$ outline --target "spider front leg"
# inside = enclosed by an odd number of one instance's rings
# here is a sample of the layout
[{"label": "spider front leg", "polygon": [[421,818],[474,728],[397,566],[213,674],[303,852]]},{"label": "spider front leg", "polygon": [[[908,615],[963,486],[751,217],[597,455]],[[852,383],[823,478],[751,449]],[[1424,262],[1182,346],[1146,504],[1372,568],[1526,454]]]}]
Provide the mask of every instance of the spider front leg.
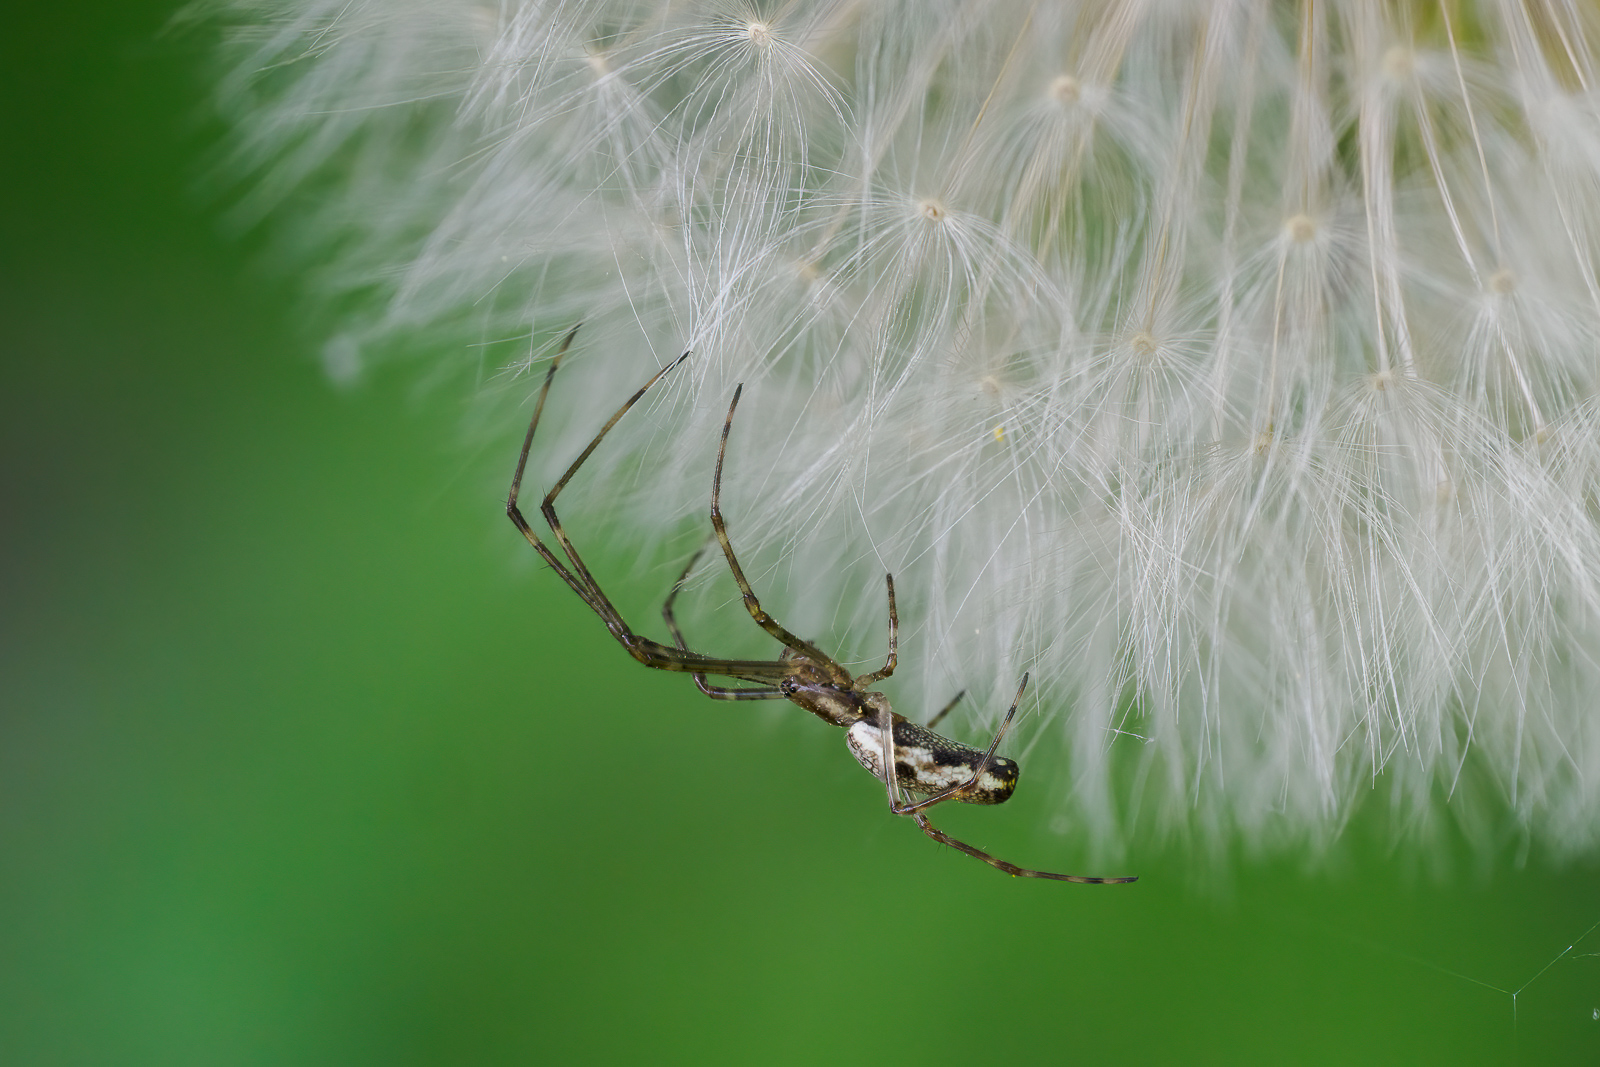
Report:
[{"label": "spider front leg", "polygon": [[928,838],[958,850],[1014,877],[1034,878],[1086,884],[1123,884],[1137,882],[1137,876],[1115,877],[1081,876],[1032,870],[1005,861],[952,837],[931,824],[927,817],[919,812],[912,816]]}]

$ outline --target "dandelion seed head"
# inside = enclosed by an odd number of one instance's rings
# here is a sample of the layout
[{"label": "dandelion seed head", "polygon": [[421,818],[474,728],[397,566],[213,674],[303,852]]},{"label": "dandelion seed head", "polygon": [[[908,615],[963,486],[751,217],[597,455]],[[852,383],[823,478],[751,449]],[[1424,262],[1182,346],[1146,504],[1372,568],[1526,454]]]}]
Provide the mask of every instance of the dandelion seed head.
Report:
[{"label": "dandelion seed head", "polygon": [[1315,219],[1304,213],[1298,213],[1289,217],[1284,224],[1284,234],[1291,241],[1298,244],[1305,244],[1315,239],[1319,233],[1319,228]]},{"label": "dandelion seed head", "polygon": [[1416,73],[1418,57],[1416,51],[1411,46],[1395,45],[1388,48],[1383,54],[1381,62],[1382,75],[1391,82],[1400,83],[1410,80]]},{"label": "dandelion seed head", "polygon": [[[1360,803],[1386,803],[1422,842],[1451,824],[1489,848],[1519,837],[1565,855],[1600,844],[1600,566],[1600,14],[1582,5],[1106,2],[1035,5],[919,0],[787,4],[371,0],[217,0],[233,32],[220,101],[236,125],[242,218],[300,218],[301,254],[340,320],[325,351],[330,376],[354,379],[398,352],[435,353],[434,378],[463,373],[484,389],[485,437],[518,421],[494,405],[523,397],[557,339],[584,322],[528,477],[553,477],[633,383],[687,347],[696,355],[615,432],[569,493],[623,544],[647,545],[640,580],[669,579],[704,532],[709,460],[734,383],[747,386],[728,452],[725,510],[754,581],[793,628],[865,662],[882,653],[881,573],[894,571],[904,625],[896,707],[939,706],[958,688],[974,694],[957,729],[978,737],[995,725],[1024,669],[1036,680],[1016,736],[1067,825],[1113,855],[1127,834],[1179,828],[1215,843],[1232,834],[1263,848],[1329,840]],[[714,625],[722,575],[694,575],[709,651],[763,655],[762,635]]]}]

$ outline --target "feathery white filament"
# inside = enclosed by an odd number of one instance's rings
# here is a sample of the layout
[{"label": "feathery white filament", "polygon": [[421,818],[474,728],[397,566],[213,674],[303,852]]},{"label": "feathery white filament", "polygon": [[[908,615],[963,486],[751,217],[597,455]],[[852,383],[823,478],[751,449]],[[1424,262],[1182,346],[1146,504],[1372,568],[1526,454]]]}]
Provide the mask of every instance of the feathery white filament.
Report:
[{"label": "feathery white filament", "polygon": [[[1600,110],[1600,9],[1577,0],[1299,4],[1174,0],[1036,4],[910,0],[655,4],[601,0],[240,0],[228,9],[238,54],[222,98],[238,119],[240,161],[257,175],[248,209],[296,200],[331,263],[325,286],[365,309],[336,347],[348,372],[362,353],[424,346],[482,374],[537,360],[576,321],[585,325],[535,462],[557,470],[648,370],[687,347],[697,354],[606,446],[648,476],[602,479],[607,493],[631,492],[635,543],[704,521],[710,458],[732,383],[749,383],[728,456],[727,512],[753,576],[792,630],[831,635],[863,660],[882,653],[881,572],[892,569],[901,591],[902,661],[929,708],[969,687],[990,729],[1026,668],[1053,728],[1022,720],[1035,777],[1057,751],[1062,810],[1112,844],[1128,825],[1169,822],[1265,841],[1325,836],[1376,786],[1421,830],[1445,812],[1491,845],[1519,833],[1566,853],[1600,841]],[[1126,747],[1139,776],[1114,779],[1112,758]]]}]

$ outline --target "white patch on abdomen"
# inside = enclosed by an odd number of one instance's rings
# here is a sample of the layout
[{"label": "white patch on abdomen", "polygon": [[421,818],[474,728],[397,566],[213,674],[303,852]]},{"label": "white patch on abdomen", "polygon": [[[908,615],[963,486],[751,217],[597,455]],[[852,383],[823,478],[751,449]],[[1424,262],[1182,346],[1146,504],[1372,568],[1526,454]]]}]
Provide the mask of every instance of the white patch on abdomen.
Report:
[{"label": "white patch on abdomen", "polygon": [[[894,748],[894,757],[899,767],[898,784],[914,792],[929,794],[963,784],[971,777],[976,763],[939,763],[929,748],[917,745],[899,745]],[[882,760],[884,746],[882,732],[875,722],[861,721],[850,726],[847,731],[847,743],[853,755],[862,766],[881,781],[886,781]],[[911,774],[905,774],[904,767],[910,767]]]}]

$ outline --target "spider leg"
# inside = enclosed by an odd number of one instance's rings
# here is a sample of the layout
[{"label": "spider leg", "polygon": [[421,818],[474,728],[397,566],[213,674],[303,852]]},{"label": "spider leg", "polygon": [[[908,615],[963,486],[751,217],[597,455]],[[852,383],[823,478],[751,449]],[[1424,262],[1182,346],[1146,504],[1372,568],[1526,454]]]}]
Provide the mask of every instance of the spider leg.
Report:
[{"label": "spider leg", "polygon": [[859,677],[854,680],[853,687],[859,690],[891,676],[897,665],[897,646],[898,620],[895,597],[895,588],[892,574],[886,574],[886,580],[888,596],[889,622],[888,652],[885,666],[879,670]]},{"label": "spider leg", "polygon": [[959,692],[938,712],[925,724],[925,728],[931,730],[955,707],[958,705],[965,695],[965,690]]},{"label": "spider leg", "polygon": [[[617,610],[604,594],[565,532],[555,511],[555,499],[599,445],[607,434],[654,384],[688,358],[689,352],[685,353],[660,370],[620,406],[544,497],[541,508],[545,520],[571,562],[572,568],[592,593],[591,605],[621,641],[625,635],[633,636]],[[548,375],[544,389],[550,388]],[[531,443],[532,425],[527,443]],[[544,399],[541,394],[540,408]],[[555,369],[552,365],[551,376]]]},{"label": "spider leg", "polygon": [[[697,672],[693,676],[696,685],[703,694],[713,699],[734,701],[776,699],[786,699],[781,689],[774,686],[765,686],[757,688],[736,688],[710,685],[704,672]],[[686,580],[703,552],[703,547],[694,553],[673,585],[669,594],[662,606],[662,616],[679,650],[687,651],[687,645],[675,620],[673,605]]]},{"label": "spider leg", "polygon": [[[892,812],[911,815],[925,835],[1015,877],[1026,877],[1089,884],[1117,884],[1137,881],[1137,876],[1108,878],[1054,873],[1025,868],[1006,861],[953,837],[934,826],[923,812],[926,808],[948,799],[957,798],[976,783],[987,769],[1017,709],[1028,682],[1025,674],[1010,709],[988,750],[971,776],[966,782],[914,803],[901,802],[893,752],[892,717],[886,708],[878,713],[880,733],[884,739],[883,763]],[[960,694],[935,717],[935,722],[961,698]]]},{"label": "spider leg", "polygon": [[[915,814],[950,799],[960,799],[972,790],[991,764],[998,747],[1013,719],[1029,681],[1029,675],[1025,673],[1022,679],[1012,704],[986,752],[967,780],[914,802],[900,804],[890,803],[894,814]],[[936,719],[943,715],[943,710]]]},{"label": "spider leg", "polygon": [[851,677],[829,657],[813,644],[795,635],[782,626],[764,610],[746,578],[733,550],[720,508],[720,490],[726,449],[732,422],[742,391],[742,384],[736,387],[722,431],[714,475],[710,514],[713,526],[724,555],[743,597],[744,603],[753,620],[772,636],[794,651],[837,674],[842,682],[848,683]]},{"label": "spider leg", "polygon": [[896,811],[901,804],[903,795],[899,785],[897,762],[894,756],[893,725],[893,714],[886,702],[877,709],[877,724],[882,746],[880,757],[884,780],[891,810]]},{"label": "spider leg", "polygon": [[1115,877],[1094,877],[1046,872],[1024,868],[1003,860],[952,837],[931,824],[926,816],[918,812],[912,816],[925,834],[931,839],[954,848],[972,857],[1015,877],[1035,878],[1087,884],[1123,884],[1137,881],[1137,876]]},{"label": "spider leg", "polygon": [[611,605],[595,599],[595,591],[578,578],[542,541],[523,516],[518,505],[519,492],[534,435],[556,372],[579,328],[580,324],[569,331],[551,362],[537,400],[532,418],[523,442],[506,504],[507,515],[529,543],[545,561],[584,602],[610,625],[614,610],[608,615],[606,609]]},{"label": "spider leg", "polygon": [[681,648],[672,648],[634,633],[602,590],[567,537],[554,510],[554,499],[608,432],[652,385],[686,358],[688,353],[657,373],[616,412],[543,500],[542,513],[569,561],[564,563],[538,536],[519,509],[518,498],[531,446],[555,373],[578,331],[576,325],[565,337],[545,377],[519,457],[505,507],[508,517],[541,557],[605,624],[615,639],[637,660],[652,668],[692,673],[725,675],[775,683],[787,676],[790,667],[780,660],[749,661],[712,658]]}]

